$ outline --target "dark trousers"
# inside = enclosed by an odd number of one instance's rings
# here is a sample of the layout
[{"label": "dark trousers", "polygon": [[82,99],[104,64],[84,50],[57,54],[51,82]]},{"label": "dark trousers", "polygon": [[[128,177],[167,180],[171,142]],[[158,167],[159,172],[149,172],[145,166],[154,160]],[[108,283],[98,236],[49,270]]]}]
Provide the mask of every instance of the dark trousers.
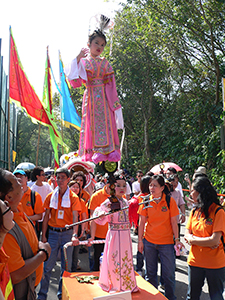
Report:
[{"label": "dark trousers", "polygon": [[205,277],[207,280],[210,297],[211,300],[223,300],[224,283],[225,279],[225,266],[224,268],[214,269],[210,269],[191,266],[189,264],[188,269],[188,277],[189,283],[187,295],[187,300],[199,300],[202,290],[202,286],[203,288]]},{"label": "dark trousers", "polygon": [[145,279],[151,283],[155,288],[158,288],[158,279],[157,275],[158,261],[158,256],[160,257],[161,265],[161,275],[164,280],[165,290],[165,297],[171,300],[176,300],[175,291],[175,263],[174,244],[154,244],[149,242],[145,239],[143,239],[144,249],[144,253],[146,264],[146,272]]},{"label": "dark trousers", "polygon": [[42,223],[44,222],[39,222],[37,220],[35,226],[38,240],[40,240],[40,236],[42,231]]},{"label": "dark trousers", "polygon": [[[95,271],[99,271],[99,259],[101,255],[101,254],[104,250],[104,243],[100,244],[93,244],[94,248],[94,266],[93,270]],[[102,238],[95,237],[95,240],[102,240]]]},{"label": "dark trousers", "polygon": [[142,271],[142,270],[144,263],[144,257],[142,253],[138,251],[137,252],[137,260],[136,271],[139,272],[137,271]]}]

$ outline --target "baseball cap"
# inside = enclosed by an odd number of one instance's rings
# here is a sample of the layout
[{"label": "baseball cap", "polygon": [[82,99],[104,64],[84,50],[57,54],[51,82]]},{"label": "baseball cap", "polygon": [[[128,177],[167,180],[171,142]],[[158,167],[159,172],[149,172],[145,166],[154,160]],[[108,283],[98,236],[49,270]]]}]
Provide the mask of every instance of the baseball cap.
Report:
[{"label": "baseball cap", "polygon": [[21,170],[17,170],[13,172],[14,175],[19,174],[26,176],[28,175],[24,172],[26,171]]}]

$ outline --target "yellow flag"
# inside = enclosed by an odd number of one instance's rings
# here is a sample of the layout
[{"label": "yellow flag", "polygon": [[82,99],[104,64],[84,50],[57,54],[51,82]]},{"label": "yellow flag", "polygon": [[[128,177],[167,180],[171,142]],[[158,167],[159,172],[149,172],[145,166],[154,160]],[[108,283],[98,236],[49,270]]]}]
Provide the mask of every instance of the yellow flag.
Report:
[{"label": "yellow flag", "polygon": [[17,151],[16,153],[13,149],[13,164],[15,162]]}]

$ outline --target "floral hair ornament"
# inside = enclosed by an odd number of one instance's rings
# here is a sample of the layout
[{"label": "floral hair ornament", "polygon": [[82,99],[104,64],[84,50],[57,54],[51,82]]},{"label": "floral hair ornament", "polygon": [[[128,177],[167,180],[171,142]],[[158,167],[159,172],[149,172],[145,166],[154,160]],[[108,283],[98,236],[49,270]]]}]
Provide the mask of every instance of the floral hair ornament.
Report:
[{"label": "floral hair ornament", "polygon": [[125,175],[124,177],[123,174],[120,173],[122,172],[118,171],[114,173],[115,180],[122,180],[126,181]]}]

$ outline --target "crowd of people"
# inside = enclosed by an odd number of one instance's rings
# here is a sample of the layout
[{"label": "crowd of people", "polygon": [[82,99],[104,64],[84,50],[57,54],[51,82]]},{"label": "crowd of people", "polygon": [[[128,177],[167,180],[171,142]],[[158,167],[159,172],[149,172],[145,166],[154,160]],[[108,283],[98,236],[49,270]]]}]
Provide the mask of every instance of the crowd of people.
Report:
[{"label": "crowd of people", "polygon": [[[62,276],[66,268],[66,262],[63,251],[63,246],[72,240],[73,247],[67,247],[68,266],[69,271],[76,272],[79,268],[78,253],[88,252],[90,271],[99,271],[101,258],[101,266],[99,284],[104,291],[113,292],[129,290],[133,292],[138,291],[135,275],[135,270],[157,289],[159,285],[164,287],[166,297],[170,300],[176,299],[175,292],[175,259],[181,249],[185,247],[185,242],[191,246],[188,258],[188,281],[187,299],[200,299],[202,287],[206,277],[211,299],[223,299],[225,275],[225,257],[223,239],[225,232],[225,213],[215,189],[206,174],[206,170],[203,166],[196,170],[191,182],[188,176],[185,176],[191,196],[184,198],[183,192],[176,169],[170,168],[163,174],[143,173],[140,169],[136,173],[136,181],[130,179],[126,171],[117,171],[114,175],[115,194],[120,210],[110,215],[106,215],[111,209],[112,186],[109,175],[96,174],[93,191],[90,195],[86,190],[86,175],[81,171],[73,172],[63,167],[59,168],[51,177],[47,177],[42,167],[35,167],[32,173],[32,180],[29,180],[28,175],[24,170],[17,170],[13,173],[6,170],[0,169],[0,237],[1,244],[0,257],[1,274],[0,289],[0,299],[4,299],[7,292],[7,299],[47,299],[51,273],[60,254],[61,270],[57,295],[58,299],[62,299]],[[133,257],[130,230],[132,226],[138,237],[137,265],[133,267]],[[193,206],[186,226],[186,232],[183,243],[180,240],[180,225],[186,221],[186,210],[187,204]],[[67,226],[94,216],[99,216],[99,218],[68,229]],[[158,260],[161,264],[161,273],[159,283],[157,274]],[[79,240],[88,240],[88,246],[79,246]],[[40,288],[37,296],[35,290],[40,283]],[[143,269],[144,260],[146,268],[145,273]]]}]

